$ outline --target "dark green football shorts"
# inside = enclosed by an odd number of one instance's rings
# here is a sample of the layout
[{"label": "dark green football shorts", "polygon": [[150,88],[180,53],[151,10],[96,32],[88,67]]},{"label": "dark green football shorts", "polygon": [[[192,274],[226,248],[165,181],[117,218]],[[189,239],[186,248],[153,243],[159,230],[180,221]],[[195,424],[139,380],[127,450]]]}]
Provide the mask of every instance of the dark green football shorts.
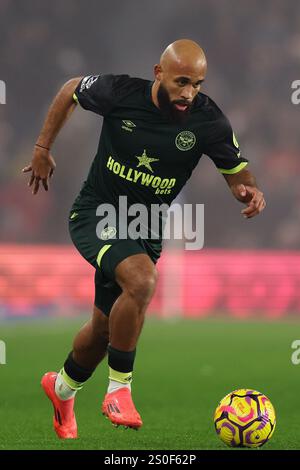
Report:
[{"label": "dark green football shorts", "polygon": [[94,303],[104,314],[108,316],[115,301],[118,298],[122,291],[120,287],[115,280],[115,269],[119,262],[132,255],[139,254],[148,254],[155,264],[159,257],[161,249],[161,243],[154,244],[142,239],[135,240],[131,239],[118,239],[118,227],[107,227],[97,235],[96,228],[101,218],[96,215],[96,210],[81,210],[71,211],[69,218],[69,229],[72,241],[79,252],[96,270],[94,279],[95,285],[95,298]]}]

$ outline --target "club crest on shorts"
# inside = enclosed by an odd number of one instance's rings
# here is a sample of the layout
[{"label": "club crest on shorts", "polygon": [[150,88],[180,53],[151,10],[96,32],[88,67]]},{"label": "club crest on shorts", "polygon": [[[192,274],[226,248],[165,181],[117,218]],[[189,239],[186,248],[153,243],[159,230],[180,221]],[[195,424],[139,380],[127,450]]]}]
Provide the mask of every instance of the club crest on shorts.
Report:
[{"label": "club crest on shorts", "polygon": [[182,151],[186,151],[192,149],[194,146],[196,142],[196,137],[194,133],[190,131],[182,131],[176,136],[175,143],[177,148]]},{"label": "club crest on shorts", "polygon": [[114,227],[107,227],[102,230],[100,235],[100,239],[106,241],[106,240],[114,238],[117,232],[116,228]]}]

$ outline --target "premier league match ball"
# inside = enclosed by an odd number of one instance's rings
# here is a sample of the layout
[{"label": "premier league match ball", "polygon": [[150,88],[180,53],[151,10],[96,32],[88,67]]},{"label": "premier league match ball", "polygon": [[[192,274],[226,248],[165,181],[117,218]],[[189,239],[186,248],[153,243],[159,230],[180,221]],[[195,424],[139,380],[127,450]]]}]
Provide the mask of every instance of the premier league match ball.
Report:
[{"label": "premier league match ball", "polygon": [[276,419],[274,407],[268,398],[260,392],[249,389],[238,389],[225,396],[220,402],[215,411],[214,418],[214,422],[216,431],[221,440],[230,447],[259,447],[266,443],[272,437],[276,423]]}]

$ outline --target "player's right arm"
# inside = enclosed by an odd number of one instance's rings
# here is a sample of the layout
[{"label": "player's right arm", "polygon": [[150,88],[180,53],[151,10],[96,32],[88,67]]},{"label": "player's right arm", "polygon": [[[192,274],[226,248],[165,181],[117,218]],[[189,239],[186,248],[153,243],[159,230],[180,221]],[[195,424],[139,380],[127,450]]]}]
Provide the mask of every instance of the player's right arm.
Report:
[{"label": "player's right arm", "polygon": [[34,194],[38,193],[40,182],[42,182],[44,188],[47,192],[49,184],[49,179],[52,175],[56,166],[53,158],[50,152],[52,146],[59,132],[76,107],[76,103],[74,100],[73,95],[78,85],[82,79],[82,77],[74,78],[65,83],[54,99],[47,114],[44,124],[34,147],[32,159],[31,163],[23,169],[23,173],[31,172],[30,179],[28,185],[33,187],[32,192]]}]

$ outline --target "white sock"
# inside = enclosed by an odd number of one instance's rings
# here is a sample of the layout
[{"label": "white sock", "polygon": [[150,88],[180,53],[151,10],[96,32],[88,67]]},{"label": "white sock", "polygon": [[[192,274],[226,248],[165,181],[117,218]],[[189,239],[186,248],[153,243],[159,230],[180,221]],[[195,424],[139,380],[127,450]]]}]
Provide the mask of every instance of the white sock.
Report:
[{"label": "white sock", "polygon": [[131,392],[131,384],[127,384],[123,383],[110,379],[109,381],[108,390],[107,388],[107,393],[110,393],[115,391],[121,388],[127,387]]},{"label": "white sock", "polygon": [[72,389],[66,382],[60,372],[57,376],[55,384],[55,392],[59,399],[66,401],[67,400],[74,397],[76,393],[76,390]]}]

